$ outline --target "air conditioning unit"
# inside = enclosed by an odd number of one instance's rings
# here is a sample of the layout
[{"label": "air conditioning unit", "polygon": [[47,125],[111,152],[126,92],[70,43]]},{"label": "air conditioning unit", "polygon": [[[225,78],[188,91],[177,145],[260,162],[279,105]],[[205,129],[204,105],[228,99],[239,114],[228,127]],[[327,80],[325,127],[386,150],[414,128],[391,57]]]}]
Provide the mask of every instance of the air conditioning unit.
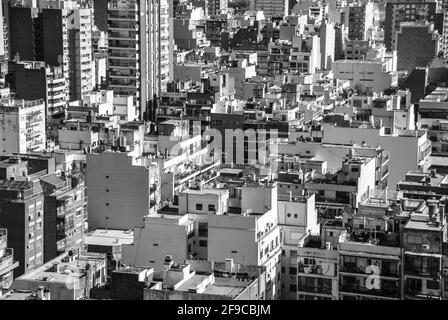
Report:
[{"label": "air conditioning unit", "polygon": [[429,245],[427,244],[422,244],[422,250],[429,250]]}]

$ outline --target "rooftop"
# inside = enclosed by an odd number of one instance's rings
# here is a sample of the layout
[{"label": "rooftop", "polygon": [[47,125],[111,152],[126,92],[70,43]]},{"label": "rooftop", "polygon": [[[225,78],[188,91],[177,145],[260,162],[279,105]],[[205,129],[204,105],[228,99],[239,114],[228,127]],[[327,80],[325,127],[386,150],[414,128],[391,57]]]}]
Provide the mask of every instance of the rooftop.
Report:
[{"label": "rooftop", "polygon": [[134,240],[133,230],[117,230],[101,229],[97,229],[90,232],[86,235],[85,240],[85,244],[88,245],[111,246],[117,246],[125,244],[132,244]]}]

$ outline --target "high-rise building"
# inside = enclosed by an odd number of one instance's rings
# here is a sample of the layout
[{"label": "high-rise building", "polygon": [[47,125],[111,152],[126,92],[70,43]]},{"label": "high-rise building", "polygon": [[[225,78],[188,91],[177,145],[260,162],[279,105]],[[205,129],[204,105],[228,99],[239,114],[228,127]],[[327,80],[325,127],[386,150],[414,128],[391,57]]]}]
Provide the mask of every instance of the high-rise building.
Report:
[{"label": "high-rise building", "polygon": [[348,38],[351,40],[367,40],[368,34],[368,30],[373,27],[374,19],[374,4],[370,1],[363,4],[354,4],[350,6],[343,8],[341,15],[341,23],[348,27]]},{"label": "high-rise building", "polygon": [[417,67],[427,67],[433,59],[437,56],[439,45],[439,37],[434,31],[433,25],[428,24],[406,23],[401,23],[400,28],[396,33],[396,41],[395,39],[397,54],[397,70],[401,71],[406,70],[410,72]]},{"label": "high-rise building", "polygon": [[395,33],[399,30],[401,22],[434,22],[436,10],[437,10],[437,0],[389,0],[386,4],[386,11],[384,31],[384,45],[388,51],[395,50]]},{"label": "high-rise building", "polygon": [[67,101],[66,91],[67,89],[67,84],[63,74],[62,67],[50,66],[46,66],[45,62],[41,61],[10,61],[8,73],[6,77],[6,81],[9,85],[11,90],[15,92],[17,98],[30,100],[43,99],[46,105],[46,115],[55,117],[64,115],[65,106]]},{"label": "high-rise building", "polygon": [[249,7],[251,11],[263,11],[265,18],[280,17],[287,16],[289,8],[289,0],[251,0]]},{"label": "high-rise building", "polygon": [[109,86],[116,94],[134,95],[140,118],[153,119],[155,115],[156,101],[169,79],[170,49],[168,1],[161,1],[127,0],[125,1],[110,1],[108,7],[109,57]]},{"label": "high-rise building", "polygon": [[93,12],[92,8],[87,7],[71,11],[67,17],[68,22],[69,42],[70,71],[70,100],[72,101],[81,99],[85,93],[92,91],[93,87],[95,69],[94,69],[92,53],[92,32]]},{"label": "high-rise building", "polygon": [[62,2],[43,1],[36,4],[30,1],[14,3],[9,9],[9,21],[10,57],[18,57],[22,60],[32,60],[43,61],[51,66],[62,66],[64,77],[69,84],[66,90],[67,98],[80,101],[82,94],[93,90],[94,69],[92,59],[92,39],[93,10],[92,5],[87,2],[66,1]]},{"label": "high-rise building", "polygon": [[448,59],[448,2],[447,5],[447,9],[445,9],[444,13],[443,28],[442,41],[441,45],[441,49],[443,53],[443,57],[446,59]]},{"label": "high-rise building", "polygon": [[208,14],[211,15],[217,15],[221,14],[226,13],[228,6],[228,0],[208,0]]}]

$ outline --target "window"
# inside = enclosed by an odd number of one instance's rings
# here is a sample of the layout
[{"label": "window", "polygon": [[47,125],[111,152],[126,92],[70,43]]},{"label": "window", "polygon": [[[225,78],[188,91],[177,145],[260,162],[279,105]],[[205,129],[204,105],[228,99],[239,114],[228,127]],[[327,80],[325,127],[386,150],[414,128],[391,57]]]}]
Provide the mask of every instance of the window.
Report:
[{"label": "window", "polygon": [[295,284],[290,284],[289,289],[290,292],[297,292],[297,285]]},{"label": "window", "polygon": [[290,257],[292,258],[296,258],[297,256],[297,251],[295,250],[290,250]]},{"label": "window", "polygon": [[231,251],[232,254],[236,254],[238,252],[234,250]]},{"label": "window", "polygon": [[202,247],[207,247],[208,243],[207,245],[207,240],[199,240],[199,246]]},{"label": "window", "polygon": [[203,207],[202,204],[198,203],[196,205],[196,210],[202,210]]},{"label": "window", "polygon": [[439,283],[438,281],[430,280],[426,280],[426,288],[430,290],[439,290]]},{"label": "window", "polygon": [[285,267],[281,267],[281,273],[285,273]]},{"label": "window", "polygon": [[289,269],[289,273],[292,275],[297,275],[297,268],[293,267],[290,267]]},{"label": "window", "polygon": [[213,204],[209,205],[208,206],[208,211],[215,211],[215,205]]}]

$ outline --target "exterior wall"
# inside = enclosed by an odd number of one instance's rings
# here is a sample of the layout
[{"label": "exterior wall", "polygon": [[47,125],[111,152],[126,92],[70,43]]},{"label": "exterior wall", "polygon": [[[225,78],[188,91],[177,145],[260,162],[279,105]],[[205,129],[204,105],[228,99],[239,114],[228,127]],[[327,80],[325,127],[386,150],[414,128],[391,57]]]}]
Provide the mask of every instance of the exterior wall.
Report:
[{"label": "exterior wall", "polygon": [[199,194],[183,193],[179,194],[179,214],[204,214],[217,213],[221,214],[227,212],[227,205],[228,193],[219,194],[211,193],[204,192]]},{"label": "exterior wall", "polygon": [[162,270],[164,261],[166,255],[171,255],[176,262],[183,263],[189,257],[188,246],[191,242],[186,234],[193,232],[193,223],[188,221],[188,216],[183,216],[180,220],[160,217],[148,217],[143,227],[134,228],[134,243],[130,245],[123,244],[123,252],[122,256],[125,263],[134,266],[152,267],[157,271]]},{"label": "exterior wall", "polygon": [[132,159],[125,154],[106,152],[101,154],[87,154],[87,171],[86,176],[88,201],[89,223],[89,227],[98,228],[123,229],[130,229],[140,225],[144,216],[150,213],[150,190],[151,180],[155,178],[145,166],[136,166],[132,165]]},{"label": "exterior wall", "polygon": [[397,66],[397,70],[405,70],[410,72],[417,67],[425,67],[429,65],[431,61],[435,58],[438,52],[438,42],[437,35],[434,34],[433,28],[429,25],[423,25],[413,24],[415,25],[402,24],[399,31],[396,34]]},{"label": "exterior wall", "polygon": [[350,81],[351,86],[362,85],[367,90],[381,92],[390,87],[398,85],[398,79],[396,75],[392,70],[388,68],[386,62],[361,61],[347,60],[341,60],[333,63],[334,77],[337,79]]},{"label": "exterior wall", "polygon": [[[381,129],[350,128],[336,127],[328,125],[323,125],[324,136],[323,143],[339,143],[362,144],[364,141],[366,145],[377,147],[380,146],[390,153],[389,172],[389,188],[395,188],[397,182],[403,178],[408,171],[416,171],[421,161],[419,153],[426,142],[426,135],[419,137],[408,135],[404,136],[390,135],[385,135],[379,132]],[[410,131],[415,134],[417,131]]]},{"label": "exterior wall", "polygon": [[24,200],[19,202],[9,201],[3,198],[0,202],[0,226],[8,229],[8,246],[14,250],[14,259],[19,262],[19,266],[14,273],[15,278],[43,264],[44,253],[43,238],[43,229],[44,221],[43,203],[44,199],[42,193]]},{"label": "exterior wall", "polygon": [[277,0],[273,1],[261,0],[251,0],[249,5],[250,11],[263,11],[264,15],[266,19],[279,16],[283,17],[288,15],[289,4],[289,0]]},{"label": "exterior wall", "polygon": [[[8,155],[12,153],[28,153],[34,151],[42,151],[46,146],[45,117],[45,106],[43,100],[28,101],[20,100],[9,100],[4,106],[0,106],[0,115],[3,115],[0,125],[3,129],[0,135],[2,139],[0,142],[0,155]],[[33,130],[27,131],[29,125]]]}]

